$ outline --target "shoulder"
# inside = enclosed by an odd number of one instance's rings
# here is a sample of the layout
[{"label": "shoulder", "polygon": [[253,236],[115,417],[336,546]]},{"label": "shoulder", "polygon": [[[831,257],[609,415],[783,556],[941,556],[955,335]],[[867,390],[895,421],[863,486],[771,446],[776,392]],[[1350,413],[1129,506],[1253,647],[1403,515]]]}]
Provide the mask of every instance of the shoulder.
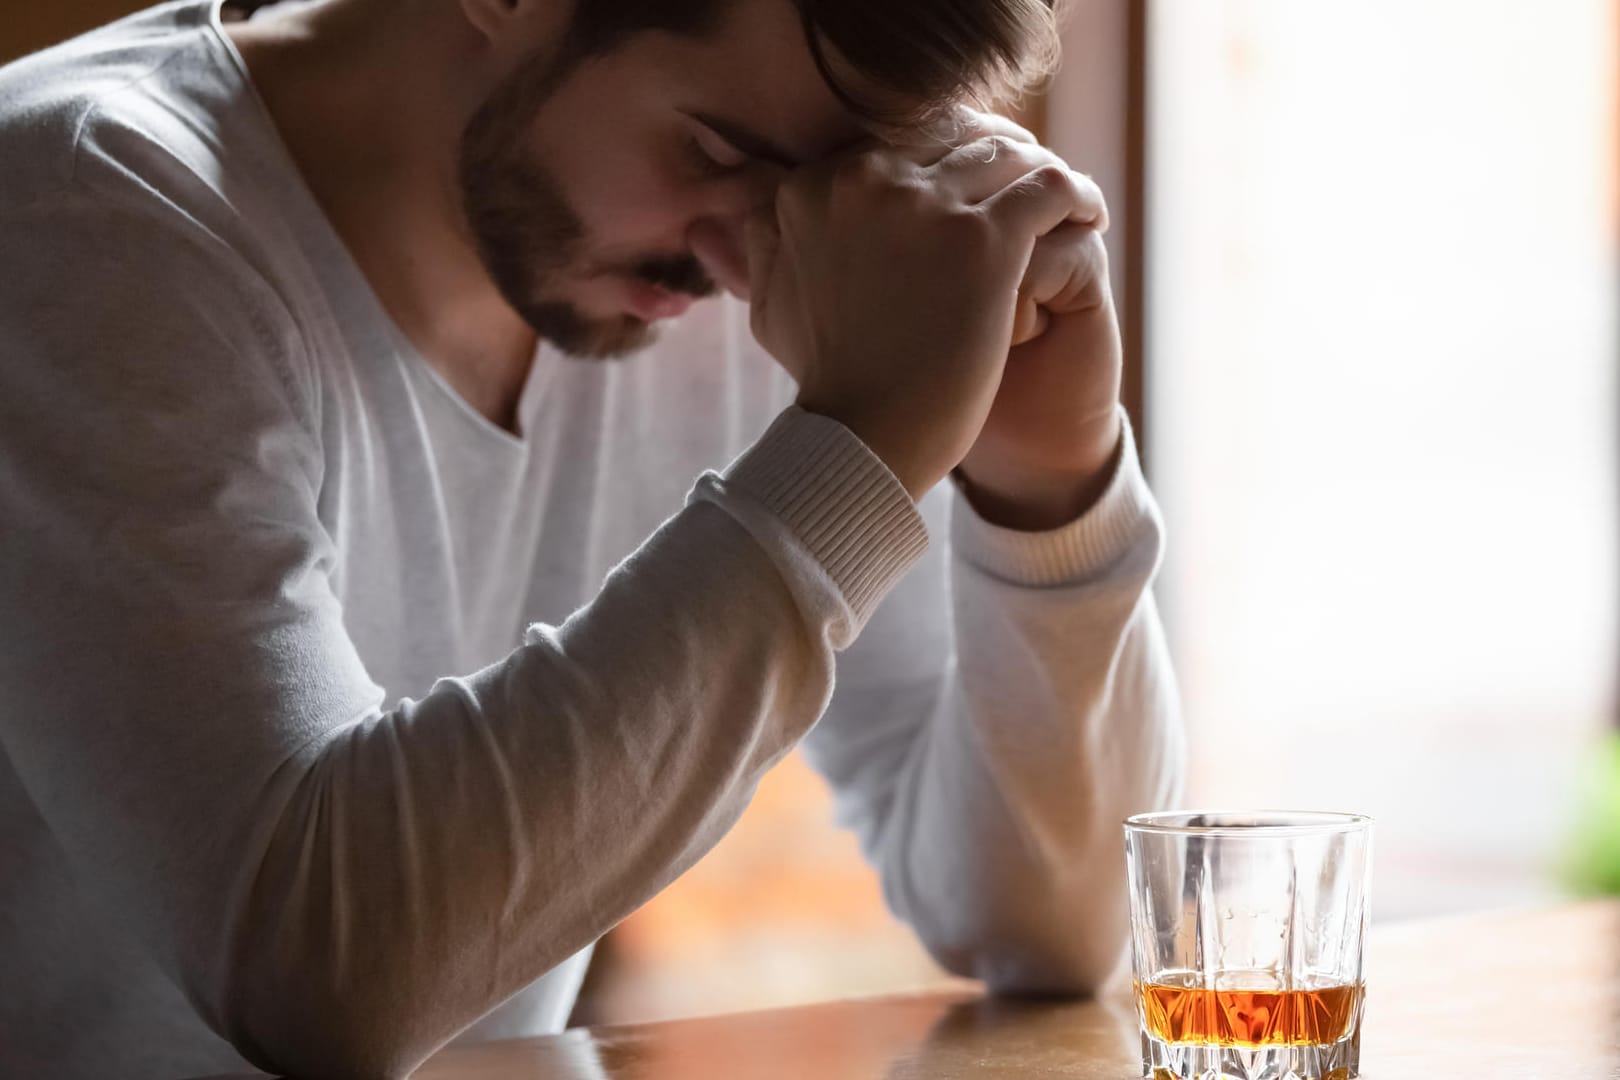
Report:
[{"label": "shoulder", "polygon": [[299,416],[313,417],[318,384],[303,338],[280,291],[265,276],[258,228],[242,218],[229,192],[227,129],[245,88],[233,78],[207,2],[189,1],[159,7],[0,69],[0,214],[0,337],[11,357],[55,369],[118,378],[112,367],[137,362],[150,374],[181,363],[189,376],[234,380],[268,378]]},{"label": "shoulder", "polygon": [[211,7],[193,0],[157,7],[0,67],[0,158],[7,166],[0,170],[0,210],[19,207],[64,187],[74,179],[82,152],[105,153],[116,148],[108,143],[120,131],[140,130],[143,119],[158,113],[168,88],[163,76],[207,54],[211,32]]}]

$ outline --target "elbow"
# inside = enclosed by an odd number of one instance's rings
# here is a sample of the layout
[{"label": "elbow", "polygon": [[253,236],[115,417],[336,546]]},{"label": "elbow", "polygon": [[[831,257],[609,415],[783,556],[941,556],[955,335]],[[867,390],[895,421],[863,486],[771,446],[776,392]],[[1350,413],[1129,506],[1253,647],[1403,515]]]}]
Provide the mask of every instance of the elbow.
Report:
[{"label": "elbow", "polygon": [[271,1032],[250,1028],[245,1032],[234,1032],[231,1041],[238,1052],[256,1066],[274,1074],[316,1078],[342,1078],[356,1080],[392,1080],[408,1077],[426,1056],[410,1051],[405,1039],[385,1037],[370,1031],[356,1030],[350,1026],[328,1022],[303,1028],[279,1028]]},{"label": "elbow", "polygon": [[1123,955],[1123,944],[1113,943],[1086,948],[1062,947],[1055,943],[1047,946],[1041,945],[987,949],[976,957],[974,976],[984,982],[990,993],[1007,996],[1047,998],[1094,997],[1113,977]]},{"label": "elbow", "polygon": [[1000,907],[998,917],[958,926],[950,936],[925,933],[921,935],[935,959],[951,973],[983,982],[994,995],[1073,998],[1094,996],[1116,976],[1125,954],[1127,941],[1126,924],[1111,911],[1093,912],[1089,918],[1078,912],[1065,919],[1052,912],[1042,919],[1027,907]]},{"label": "elbow", "polygon": [[379,994],[351,984],[345,990],[319,972],[305,969],[303,979],[272,977],[244,981],[237,986],[238,998],[222,1025],[223,1033],[244,1058],[268,1072],[304,1077],[385,1080],[408,1077],[444,1039],[423,1036],[429,1025],[409,1007],[409,1001],[396,994]]}]

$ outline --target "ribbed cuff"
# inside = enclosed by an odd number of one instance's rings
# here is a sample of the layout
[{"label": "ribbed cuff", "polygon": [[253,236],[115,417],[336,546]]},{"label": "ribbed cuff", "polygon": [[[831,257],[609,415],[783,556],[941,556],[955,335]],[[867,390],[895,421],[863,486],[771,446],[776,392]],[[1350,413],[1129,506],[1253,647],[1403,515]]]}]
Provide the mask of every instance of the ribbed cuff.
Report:
[{"label": "ribbed cuff", "polygon": [[860,626],[864,624],[887,593],[924,552],[929,539],[924,522],[901,482],[855,434],[837,421],[794,407],[786,409],[759,440],[724,472],[724,486],[759,502],[786,525],[838,586]]},{"label": "ribbed cuff", "polygon": [[1101,574],[1140,540],[1144,533],[1158,528],[1158,510],[1142,473],[1129,420],[1121,410],[1123,444],[1114,474],[1100,499],[1079,519],[1051,531],[1024,532],[995,525],[981,518],[958,488],[952,512],[951,540],[954,553],[971,565],[1006,582],[1038,588],[1078,584]]}]

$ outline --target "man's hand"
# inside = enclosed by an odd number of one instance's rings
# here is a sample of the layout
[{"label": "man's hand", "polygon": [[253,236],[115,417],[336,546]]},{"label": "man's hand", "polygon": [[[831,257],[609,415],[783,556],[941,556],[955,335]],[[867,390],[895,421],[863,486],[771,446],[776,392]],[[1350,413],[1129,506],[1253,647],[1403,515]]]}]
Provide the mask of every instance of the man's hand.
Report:
[{"label": "man's hand", "polygon": [[976,510],[996,523],[1027,529],[1054,527],[1082,513],[1106,482],[1118,438],[1119,340],[1100,237],[1108,220],[1101,191],[1009,120],[964,111],[932,144],[920,147],[877,146],[791,174],[747,225],[747,266],[737,265],[718,238],[693,234],[694,248],[735,293],[750,298],[755,336],[800,383],[800,405],[840,420],[862,437],[917,497],[958,463]]},{"label": "man's hand", "polygon": [[1098,499],[1112,475],[1122,434],[1117,410],[1121,373],[1121,341],[1109,285],[1106,253],[1098,230],[1066,225],[1043,237],[1035,252],[1031,274],[1066,278],[1053,294],[1035,296],[1043,314],[1041,331],[1011,348],[991,412],[959,471],[969,499],[980,514],[998,525],[1027,530],[1053,529],[1080,516]]},{"label": "man's hand", "polygon": [[[749,294],[754,335],[800,383],[799,405],[843,422],[883,459],[915,498],[930,488],[968,455],[990,415],[1014,335],[1020,288],[1038,240],[1065,222],[1100,223],[1104,210],[1095,187],[1048,156],[1035,162],[1018,141],[997,135],[951,146],[873,148],[797,171],[780,184],[774,204],[755,213],[747,228]],[[1057,267],[1061,259],[1044,259],[1042,266]]]},{"label": "man's hand", "polygon": [[[1050,529],[1076,519],[1097,500],[1112,475],[1121,435],[1117,409],[1121,371],[1121,344],[1102,237],[1108,225],[1106,211],[1090,224],[1065,223],[1038,239],[1019,291],[1019,316],[1012,347],[990,415],[959,471],[969,500],[983,517],[997,524],[1024,530]],[[1062,164],[1025,130],[998,117],[974,116],[980,130],[1014,139],[1024,161]],[[1079,178],[1090,201],[1101,208],[1103,195],[1087,177]]]}]

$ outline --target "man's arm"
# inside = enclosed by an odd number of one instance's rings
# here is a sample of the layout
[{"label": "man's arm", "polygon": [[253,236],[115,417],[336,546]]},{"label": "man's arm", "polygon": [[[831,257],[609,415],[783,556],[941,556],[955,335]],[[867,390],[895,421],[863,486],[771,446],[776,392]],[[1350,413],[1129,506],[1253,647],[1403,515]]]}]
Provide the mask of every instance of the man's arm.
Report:
[{"label": "man's arm", "polygon": [[[1002,989],[1085,991],[1109,974],[1125,942],[1126,902],[1120,820],[1131,813],[1163,806],[1180,790],[1182,739],[1174,681],[1150,591],[1162,547],[1162,529],[1118,401],[1122,353],[1102,240],[1108,217],[1094,183],[1076,176],[1091,213],[1056,225],[1036,240],[1020,285],[1011,348],[985,422],[956,474],[949,567],[928,567],[906,582],[860,647],[840,664],[840,692],[807,748],[840,792],[841,811],[882,873],[887,899],[946,966]],[[981,115],[970,124],[990,134],[991,158],[1067,170],[1015,124]]]},{"label": "man's arm", "polygon": [[688,505],[612,574],[599,596],[559,628],[536,626],[510,656],[386,712],[346,632],[330,579],[338,555],[316,512],[322,477],[315,367],[275,295],[209,235],[77,192],[0,216],[0,341],[0,688],[0,746],[85,884],[120,911],[208,1022],[260,1066],[307,1075],[400,1076],[466,1025],[612,926],[703,854],[742,811],[759,777],[817,719],[831,689],[833,659],[924,545],[922,526],[902,487],[841,425],[793,409],[723,476],[703,478]]},{"label": "man's arm", "polygon": [[1113,970],[1126,940],[1126,898],[1120,821],[1130,813],[1166,805],[1178,795],[1183,766],[1183,740],[1175,684],[1150,590],[1162,547],[1162,527],[1126,433],[1120,459],[1096,505],[1078,521],[1045,533],[1016,532],[984,522],[959,494],[941,487],[922,506],[932,531],[950,530],[951,551],[933,550],[883,607],[861,640],[840,660],[839,687],[828,713],[804,743],[808,759],[833,783],[841,822],[854,829],[882,878],[886,900],[946,968],[1010,991],[1088,992]]}]

